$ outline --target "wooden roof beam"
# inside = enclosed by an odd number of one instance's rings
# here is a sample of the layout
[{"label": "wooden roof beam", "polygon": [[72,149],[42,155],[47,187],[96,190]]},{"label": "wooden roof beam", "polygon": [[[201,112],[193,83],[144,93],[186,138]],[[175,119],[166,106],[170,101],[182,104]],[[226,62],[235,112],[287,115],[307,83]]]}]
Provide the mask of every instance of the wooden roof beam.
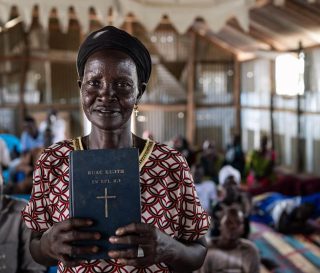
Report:
[{"label": "wooden roof beam", "polygon": [[300,9],[303,10],[307,10],[313,13],[320,15],[320,3],[311,3],[313,4],[308,3],[304,0],[290,0],[290,1],[286,1],[286,6],[287,4],[288,6],[289,2],[293,2],[291,4],[294,4],[300,6]]},{"label": "wooden roof beam", "polygon": [[191,31],[195,31],[199,36],[211,43],[212,43],[221,49],[231,53],[232,54],[236,56],[240,53],[241,53],[238,49],[234,47],[222,40],[217,37],[214,32],[209,29],[204,22],[198,22],[195,22],[191,29]]},{"label": "wooden roof beam", "polygon": [[258,23],[252,20],[250,22],[249,31],[250,35],[251,35],[255,38],[260,40],[270,45],[272,49],[280,51],[284,51],[287,50],[287,47],[280,42],[271,35],[269,34],[270,30],[267,29],[263,26],[262,26]]},{"label": "wooden roof beam", "polygon": [[[305,40],[308,39],[315,42],[315,44],[320,43],[320,27],[315,22],[304,16],[297,14],[292,14],[284,7],[275,7],[270,10],[268,9],[265,14],[271,13],[273,17],[270,17],[270,21],[275,16],[277,23],[290,31],[291,28],[295,32],[291,34],[295,35],[296,34],[301,35],[301,40]],[[316,30],[311,30],[312,26],[318,29]]]},{"label": "wooden roof beam", "polygon": [[303,3],[297,3],[299,2],[294,0],[292,1],[287,1],[285,7],[283,8],[289,12],[290,12],[296,16],[303,16],[314,22],[320,22],[320,11],[313,7],[314,5],[307,4]]}]

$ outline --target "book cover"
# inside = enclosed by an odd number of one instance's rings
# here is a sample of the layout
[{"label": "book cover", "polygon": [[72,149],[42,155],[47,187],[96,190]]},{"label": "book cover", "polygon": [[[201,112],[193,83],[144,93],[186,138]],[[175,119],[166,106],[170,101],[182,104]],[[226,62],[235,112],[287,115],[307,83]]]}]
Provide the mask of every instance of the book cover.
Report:
[{"label": "book cover", "polygon": [[80,241],[76,244],[96,245],[100,247],[101,252],[81,258],[90,259],[108,259],[107,251],[114,249],[123,249],[129,247],[125,245],[113,245],[108,242],[108,238],[113,235],[118,227],[124,226],[133,222],[137,223],[141,222],[140,188],[139,169],[139,160],[138,149],[134,148],[123,148],[119,149],[81,150],[72,151],[69,156],[70,164],[70,196],[69,200],[70,218],[89,218],[94,221],[94,225],[86,230],[97,231],[103,235],[100,241]]}]

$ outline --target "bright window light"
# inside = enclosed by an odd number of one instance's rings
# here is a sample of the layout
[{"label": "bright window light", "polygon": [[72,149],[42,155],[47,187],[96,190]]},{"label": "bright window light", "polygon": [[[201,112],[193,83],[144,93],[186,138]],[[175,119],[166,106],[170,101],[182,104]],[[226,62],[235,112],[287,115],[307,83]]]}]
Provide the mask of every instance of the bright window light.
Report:
[{"label": "bright window light", "polygon": [[299,56],[299,58],[292,54],[285,54],[281,55],[276,58],[276,93],[280,95],[284,95],[293,96],[298,94],[300,95],[304,94],[304,88],[305,90],[304,81],[304,57],[302,52]]}]

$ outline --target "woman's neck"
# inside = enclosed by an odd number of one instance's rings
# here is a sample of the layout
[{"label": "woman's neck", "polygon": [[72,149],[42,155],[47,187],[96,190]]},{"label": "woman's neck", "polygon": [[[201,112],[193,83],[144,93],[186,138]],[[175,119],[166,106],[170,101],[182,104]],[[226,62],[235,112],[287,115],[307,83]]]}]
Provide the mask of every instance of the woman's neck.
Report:
[{"label": "woman's neck", "polygon": [[86,143],[87,149],[103,149],[132,147],[133,146],[133,140],[131,132],[127,129],[123,130],[111,131],[100,131],[93,129],[90,134],[86,137]]}]

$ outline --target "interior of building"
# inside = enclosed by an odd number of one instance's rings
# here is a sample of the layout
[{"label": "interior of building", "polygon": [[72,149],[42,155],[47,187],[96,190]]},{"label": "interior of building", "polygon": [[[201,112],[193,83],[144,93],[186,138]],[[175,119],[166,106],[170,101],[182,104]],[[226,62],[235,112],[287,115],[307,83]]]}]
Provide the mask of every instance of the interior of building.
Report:
[{"label": "interior of building", "polygon": [[[46,120],[49,111],[54,110],[64,122],[64,137],[68,139],[87,134],[90,130],[90,125],[82,112],[75,61],[80,44],[89,33],[106,25],[115,25],[141,40],[150,52],[152,59],[152,73],[145,92],[138,106],[139,113],[133,117],[132,130],[139,137],[147,136],[158,142],[174,146],[179,141],[185,141],[193,156],[188,163],[195,164],[202,155],[205,143],[210,143],[220,168],[237,135],[245,160],[260,147],[262,138],[268,139],[268,149],[273,151],[272,182],[259,187],[248,187],[246,174],[242,173],[242,189],[250,194],[251,198],[270,192],[276,192],[288,196],[306,196],[320,192],[320,127],[317,122],[320,118],[320,0],[233,0],[173,1],[142,0],[98,1],[0,0],[0,135],[15,135],[19,140],[24,128],[25,116],[33,116],[38,126]],[[261,272],[315,273],[320,271],[320,215],[318,215],[318,233],[287,235],[259,223],[252,224],[250,237],[267,262],[261,264]],[[320,211],[320,201],[318,201],[316,210]]]}]

